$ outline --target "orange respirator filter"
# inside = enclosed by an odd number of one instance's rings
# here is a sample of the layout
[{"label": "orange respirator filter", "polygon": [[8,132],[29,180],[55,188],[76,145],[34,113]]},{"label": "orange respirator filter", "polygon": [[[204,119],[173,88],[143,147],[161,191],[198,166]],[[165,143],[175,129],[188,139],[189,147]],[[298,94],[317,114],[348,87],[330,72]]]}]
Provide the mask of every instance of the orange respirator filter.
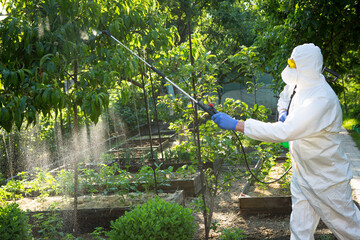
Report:
[{"label": "orange respirator filter", "polygon": [[292,59],[288,59],[288,64],[289,68],[293,69],[296,68],[296,65],[294,60]]}]

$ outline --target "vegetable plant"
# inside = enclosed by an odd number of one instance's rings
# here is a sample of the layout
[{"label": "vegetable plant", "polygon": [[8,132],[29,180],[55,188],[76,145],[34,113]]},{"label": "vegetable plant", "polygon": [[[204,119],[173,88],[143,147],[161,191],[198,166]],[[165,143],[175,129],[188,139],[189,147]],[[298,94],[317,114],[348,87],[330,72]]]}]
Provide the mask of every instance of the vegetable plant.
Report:
[{"label": "vegetable plant", "polygon": [[[139,172],[135,174],[135,178],[138,185],[142,186],[145,190],[147,192],[150,190],[155,188],[154,170],[149,166],[146,166],[146,165],[141,168]],[[162,164],[158,165],[156,163],[155,168],[156,180],[158,181],[156,182],[157,186],[163,186],[168,185],[167,183],[167,179],[168,179],[167,175],[172,175],[172,167],[163,170],[160,168]]]},{"label": "vegetable plant", "polygon": [[219,240],[238,240],[247,239],[247,237],[244,233],[244,230],[236,228],[231,228],[229,229],[224,229],[221,231],[222,233],[220,237],[219,236]]},{"label": "vegetable plant", "polygon": [[32,181],[28,181],[26,185],[30,188],[26,190],[29,194],[31,191],[40,193],[40,197],[46,197],[50,195],[50,193],[51,193],[55,192],[56,188],[55,179],[48,170],[43,170],[39,168],[35,168],[35,177]]},{"label": "vegetable plant", "polygon": [[36,218],[36,226],[39,228],[38,233],[41,237],[43,239],[58,239],[64,237],[65,234],[62,232],[63,222],[63,221],[57,212],[55,206],[50,206],[49,211],[50,212],[44,213],[38,213],[33,216]]}]

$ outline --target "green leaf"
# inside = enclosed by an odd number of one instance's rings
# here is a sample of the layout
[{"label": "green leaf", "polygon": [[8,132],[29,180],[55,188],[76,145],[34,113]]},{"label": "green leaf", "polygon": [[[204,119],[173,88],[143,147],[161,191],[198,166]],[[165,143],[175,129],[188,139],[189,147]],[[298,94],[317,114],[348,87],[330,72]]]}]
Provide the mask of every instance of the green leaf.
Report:
[{"label": "green leaf", "polygon": [[54,56],[55,55],[50,53],[45,55],[40,59],[40,66],[42,66],[46,60],[50,59],[49,58]]},{"label": "green leaf", "polygon": [[51,62],[47,63],[47,71],[51,73],[54,73],[56,69],[55,67],[55,63],[53,61],[49,61]]},{"label": "green leaf", "polygon": [[14,110],[14,118],[15,124],[17,127],[19,131],[21,128],[23,118],[22,120],[22,114],[21,109],[17,108],[19,109]]},{"label": "green leaf", "polygon": [[25,78],[25,74],[23,69],[19,69],[17,72],[19,76],[21,82],[23,82]]},{"label": "green leaf", "polygon": [[60,100],[60,94],[58,90],[56,90],[52,93],[51,98],[52,96],[52,104],[56,106],[57,105],[59,104]]},{"label": "green leaf", "polygon": [[11,70],[10,75],[10,82],[8,82],[12,85],[17,87],[18,85],[18,80],[16,72],[12,72]]},{"label": "green leaf", "polygon": [[44,104],[48,104],[50,101],[51,94],[51,90],[50,88],[46,88],[42,95],[42,101]]}]

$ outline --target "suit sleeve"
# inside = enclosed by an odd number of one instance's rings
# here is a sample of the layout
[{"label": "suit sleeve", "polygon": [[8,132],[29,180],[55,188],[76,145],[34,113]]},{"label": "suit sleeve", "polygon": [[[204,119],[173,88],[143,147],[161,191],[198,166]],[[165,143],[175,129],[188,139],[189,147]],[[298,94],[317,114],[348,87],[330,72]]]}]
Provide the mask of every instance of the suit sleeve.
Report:
[{"label": "suit sleeve", "polygon": [[267,123],[252,119],[245,120],[245,125],[244,134],[254,139],[262,141],[273,142],[281,142],[292,141],[318,133],[328,127],[335,121],[334,117],[336,114],[336,109],[333,101],[325,96],[316,97],[307,99],[299,106],[295,109],[293,109],[291,113],[284,122]]},{"label": "suit sleeve", "polygon": [[282,92],[280,93],[279,98],[277,105],[277,109],[279,113],[281,109],[287,109],[289,104],[291,95],[293,90],[295,86],[291,85],[285,85],[285,86]]}]

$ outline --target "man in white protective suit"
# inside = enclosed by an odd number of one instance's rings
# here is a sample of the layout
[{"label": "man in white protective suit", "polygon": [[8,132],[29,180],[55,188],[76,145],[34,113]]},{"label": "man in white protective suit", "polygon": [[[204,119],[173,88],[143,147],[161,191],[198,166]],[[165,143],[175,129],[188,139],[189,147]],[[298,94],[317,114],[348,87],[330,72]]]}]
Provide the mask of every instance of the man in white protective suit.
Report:
[{"label": "man in white protective suit", "polygon": [[352,200],[352,190],[349,183],[352,176],[350,163],[343,149],[339,134],[342,126],[342,112],[338,98],[321,73],[323,62],[323,58],[320,48],[312,44],[304,44],[294,48],[287,66],[283,71],[281,75],[286,86],[280,96],[278,104],[279,116],[279,121],[274,123],[267,123],[252,119],[248,119],[244,122],[233,118],[226,114],[220,112],[212,116],[212,120],[222,129],[235,130],[242,132],[251,138],[262,141],[273,142],[289,142],[289,146],[293,168],[293,174],[291,182],[292,208],[290,219],[291,240],[301,240],[314,239],[314,234],[320,219],[322,220],[338,239],[347,239],[351,240],[360,239],[360,214],[359,210]]}]

